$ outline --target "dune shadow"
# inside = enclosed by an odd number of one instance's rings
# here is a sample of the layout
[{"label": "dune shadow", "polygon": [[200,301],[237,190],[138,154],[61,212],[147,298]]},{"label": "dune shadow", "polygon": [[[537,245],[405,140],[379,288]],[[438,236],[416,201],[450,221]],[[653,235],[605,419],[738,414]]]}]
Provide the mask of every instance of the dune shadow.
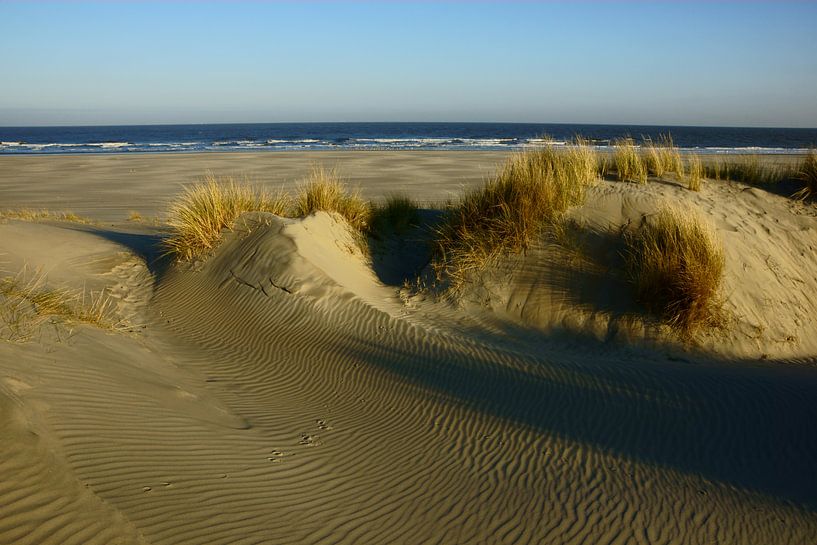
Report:
[{"label": "dune shadow", "polygon": [[593,338],[575,336],[564,344],[538,332],[519,331],[514,335],[476,332],[463,344],[426,343],[423,352],[358,339],[357,343],[332,347],[411,382],[435,395],[488,414],[631,459],[699,475],[715,481],[817,509],[817,373],[814,368],[760,365],[755,361],[716,362],[691,355],[687,362],[658,353],[620,348]]},{"label": "dune shadow", "polygon": [[380,281],[387,286],[399,287],[416,279],[429,264],[432,258],[431,244],[433,237],[433,229],[442,219],[444,212],[440,210],[430,209],[420,209],[418,212],[419,222],[404,232],[388,231],[369,237],[369,244],[371,264],[372,269]]},{"label": "dune shadow", "polygon": [[165,235],[159,231],[144,232],[121,229],[115,229],[90,225],[86,226],[73,226],[69,228],[91,234],[120,245],[126,248],[143,259],[147,267],[157,281],[161,279],[173,263],[173,258],[165,253],[162,243]]}]

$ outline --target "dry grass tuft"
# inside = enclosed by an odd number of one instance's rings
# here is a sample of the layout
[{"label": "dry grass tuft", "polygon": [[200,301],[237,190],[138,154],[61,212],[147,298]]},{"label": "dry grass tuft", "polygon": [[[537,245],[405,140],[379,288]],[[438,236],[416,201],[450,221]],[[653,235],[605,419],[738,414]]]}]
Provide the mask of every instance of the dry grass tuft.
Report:
[{"label": "dry grass tuft", "polygon": [[691,154],[687,160],[687,167],[686,180],[688,189],[696,192],[700,191],[704,175],[704,172],[700,157],[696,154]]},{"label": "dry grass tuft", "polygon": [[629,275],[636,289],[638,301],[654,314],[683,334],[688,335],[705,326],[719,326],[722,322],[721,301],[719,297],[725,262],[723,249],[714,229],[696,214],[672,208],[666,207],[650,218],[633,234],[626,238],[627,252],[626,256]]},{"label": "dry grass tuft", "polygon": [[680,154],[673,141],[671,135],[667,134],[661,134],[657,143],[647,139],[642,147],[642,155],[644,166],[649,174],[656,177],[661,177],[665,174],[674,173],[679,179],[683,176],[684,170]]},{"label": "dry grass tuft", "polygon": [[142,222],[144,218],[143,217],[138,211],[129,211],[128,221],[133,222]]},{"label": "dry grass tuft", "polygon": [[433,243],[434,257],[433,266],[438,280],[447,279],[451,293],[461,288],[471,272],[483,269],[497,256],[526,250],[543,229],[557,224],[568,207],[583,203],[586,189],[597,178],[598,162],[593,148],[579,144],[560,150],[549,146],[516,154],[510,158],[497,175],[486,183],[483,188],[466,193],[459,203],[449,209],[445,220],[436,230],[436,236]]},{"label": "dry grass tuft", "polygon": [[645,140],[642,149],[643,162],[649,174],[656,177],[662,177],[666,171],[665,163],[661,149],[650,140]]},{"label": "dry grass tuft", "polygon": [[407,196],[396,194],[388,197],[385,204],[372,206],[368,229],[369,234],[375,237],[380,237],[392,234],[402,235],[419,223],[419,209],[417,204]]},{"label": "dry grass tuft", "polygon": [[317,211],[335,212],[343,216],[352,227],[361,232],[366,230],[370,217],[370,206],[356,193],[349,193],[335,170],[328,170],[319,166],[315,166],[304,184],[300,187],[296,198],[295,209],[295,216],[306,216]]},{"label": "dry grass tuft", "polygon": [[627,138],[614,141],[614,146],[613,163],[617,174],[617,178],[621,181],[632,181],[638,183],[647,183],[647,168],[642,160],[641,155],[631,138]]},{"label": "dry grass tuft", "polygon": [[114,304],[104,291],[90,294],[59,288],[48,287],[45,275],[40,271],[30,272],[25,268],[16,275],[0,278],[0,339],[15,342],[23,342],[31,339],[45,322],[56,319],[64,323],[85,323],[113,331],[127,331],[132,328],[127,322],[115,316]]},{"label": "dry grass tuft", "polygon": [[171,229],[171,235],[163,242],[169,253],[174,254],[179,260],[191,260],[204,255],[213,250],[221,240],[223,229],[230,229],[239,215],[245,212],[260,211],[284,216],[290,209],[290,201],[289,196],[282,192],[271,194],[253,188],[247,184],[237,182],[232,178],[217,178],[208,174],[203,183],[186,188],[182,194],[171,206],[168,223]]},{"label": "dry grass tuft", "polygon": [[800,164],[795,177],[805,185],[793,195],[793,197],[802,200],[813,198],[817,197],[817,153],[812,149]]}]

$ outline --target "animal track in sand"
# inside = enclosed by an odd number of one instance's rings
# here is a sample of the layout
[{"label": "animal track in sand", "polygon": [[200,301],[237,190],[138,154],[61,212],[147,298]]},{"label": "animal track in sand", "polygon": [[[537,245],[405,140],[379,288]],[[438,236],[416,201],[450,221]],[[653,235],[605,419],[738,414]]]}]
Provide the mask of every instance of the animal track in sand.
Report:
[{"label": "animal track in sand", "polygon": [[333,428],[329,425],[327,424],[325,420],[319,419],[318,418],[315,422],[317,426],[318,429],[323,430],[332,430]]},{"label": "animal track in sand", "polygon": [[318,446],[322,444],[318,436],[305,433],[300,433],[300,439],[299,444],[309,446]]},{"label": "animal track in sand", "polygon": [[274,463],[278,463],[282,462],[285,457],[289,456],[289,454],[282,451],[276,450],[272,450],[269,457],[267,459]]}]

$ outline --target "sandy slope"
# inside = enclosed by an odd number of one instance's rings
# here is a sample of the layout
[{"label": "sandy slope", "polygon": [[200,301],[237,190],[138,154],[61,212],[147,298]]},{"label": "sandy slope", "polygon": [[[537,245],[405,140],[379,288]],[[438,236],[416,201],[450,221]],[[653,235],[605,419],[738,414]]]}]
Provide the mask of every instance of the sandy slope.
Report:
[{"label": "sandy slope", "polygon": [[[814,364],[815,311],[813,267],[817,220],[781,198],[716,183],[695,195],[667,185],[604,184],[594,190],[586,210],[574,212],[577,224],[591,226],[588,249],[596,262],[576,268],[581,273],[603,265],[605,239],[595,237],[651,209],[660,198],[682,199],[715,217],[728,248],[728,305],[735,318],[729,334],[691,350],[672,344],[670,337],[619,320],[627,299],[590,274],[557,275],[527,255],[528,267],[509,260],[503,287],[481,291],[485,304],[458,308],[418,297],[404,305],[396,286],[384,285],[358,252],[342,221],[323,213],[298,221],[263,214],[247,215],[212,257],[192,267],[157,262],[153,231],[12,222],[0,224],[0,252],[6,268],[43,266],[53,284],[109,286],[122,314],[148,326],[131,333],[107,333],[88,326],[48,325],[32,343],[0,343],[0,543],[791,543],[817,542],[817,375]],[[763,333],[749,339],[745,324],[763,325]],[[796,339],[778,343],[784,332]]]},{"label": "sandy slope", "polygon": [[644,186],[604,182],[592,190],[585,206],[569,211],[574,226],[571,233],[578,250],[544,242],[525,256],[503,261],[493,275],[488,275],[470,295],[506,316],[552,333],[566,331],[601,340],[624,338],[643,343],[665,345],[672,342],[663,330],[644,324],[622,272],[622,232],[635,227],[664,204],[695,211],[714,224],[727,254],[723,292],[729,325],[725,332],[696,339],[707,352],[730,358],[807,358],[817,354],[817,264],[817,219],[814,207],[737,184],[708,183],[704,192],[692,192],[671,181]]}]

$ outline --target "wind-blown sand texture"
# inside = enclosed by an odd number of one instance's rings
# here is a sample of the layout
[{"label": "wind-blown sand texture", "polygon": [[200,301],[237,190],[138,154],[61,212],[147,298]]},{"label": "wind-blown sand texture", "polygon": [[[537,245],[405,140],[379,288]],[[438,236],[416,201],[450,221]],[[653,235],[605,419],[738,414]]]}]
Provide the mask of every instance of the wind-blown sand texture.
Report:
[{"label": "wind-blown sand texture", "polygon": [[[89,325],[45,323],[28,343],[0,341],[0,544],[209,543],[693,543],[812,544],[817,535],[817,208],[735,183],[707,182],[698,194],[669,180],[641,185],[602,181],[591,190],[586,206],[569,212],[584,252],[576,256],[544,241],[524,256],[504,261],[475,281],[461,306],[406,292],[388,274],[404,258],[387,254],[366,260],[342,220],[323,211],[301,220],[246,213],[211,257],[189,265],[159,259],[161,228],[123,222],[134,193],[148,213],[164,206],[166,178],[144,180],[148,194],[131,185],[78,195],[66,185],[73,209],[107,222],[116,209],[119,225],[8,221],[0,223],[0,261],[5,272],[40,267],[51,285],[109,291],[119,314],[135,325],[131,332],[107,332]],[[639,318],[627,288],[612,272],[619,229],[653,211],[665,200],[700,211],[714,222],[726,248],[725,308],[731,318],[724,333],[704,335],[691,346]],[[2,206],[54,206],[40,188],[0,176]],[[443,183],[417,181],[412,197],[438,200]],[[455,172],[461,156],[437,154],[439,172]],[[400,162],[387,153],[367,155],[369,161]],[[111,157],[81,157],[92,165]],[[389,192],[364,186],[371,197]],[[423,181],[423,168],[415,165],[412,175]]]}]

